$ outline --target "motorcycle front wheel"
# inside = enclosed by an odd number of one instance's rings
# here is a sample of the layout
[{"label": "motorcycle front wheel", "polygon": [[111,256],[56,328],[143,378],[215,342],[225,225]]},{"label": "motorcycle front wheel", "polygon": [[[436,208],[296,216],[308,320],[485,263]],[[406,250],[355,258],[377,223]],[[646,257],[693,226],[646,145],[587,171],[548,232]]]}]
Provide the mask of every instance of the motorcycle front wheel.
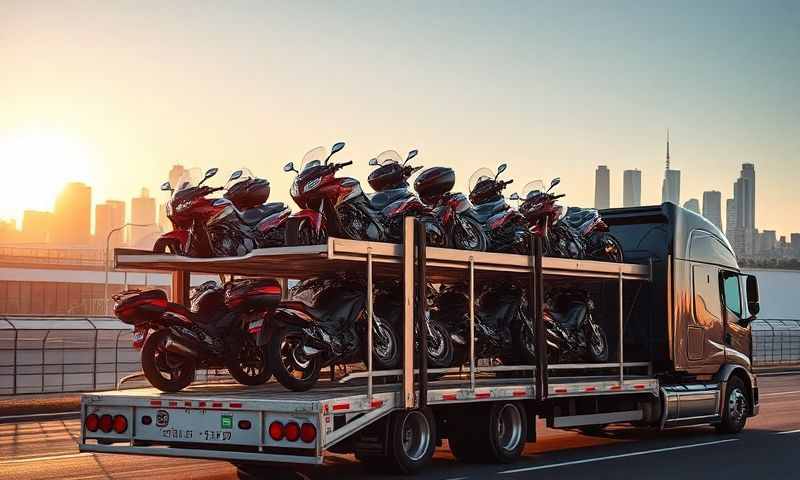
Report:
[{"label": "motorcycle front wheel", "polygon": [[608,233],[604,232],[592,236],[590,240],[590,247],[589,258],[598,260],[602,260],[619,263],[623,263],[623,255],[622,248],[618,240]]},{"label": "motorcycle front wheel", "polygon": [[267,357],[273,373],[278,382],[286,388],[293,391],[306,391],[313,387],[319,378],[321,368],[320,355],[308,356],[303,352],[304,340],[304,334],[296,330],[283,328],[273,332],[268,345]]},{"label": "motorcycle front wheel", "polygon": [[141,360],[143,373],[151,385],[164,392],[178,392],[192,383],[195,377],[195,360],[190,357],[167,351],[166,343],[170,336],[170,330],[163,329],[155,332],[148,337],[143,346],[141,353]]},{"label": "motorcycle front wheel", "polygon": [[598,325],[591,321],[588,320],[586,330],[587,351],[590,361],[598,363],[602,363],[608,361],[609,351],[608,344],[606,335],[603,329]]},{"label": "motorcycle front wheel", "polygon": [[427,342],[428,368],[449,368],[453,362],[455,353],[452,339],[448,330],[443,324],[433,319],[429,319],[429,336]]},{"label": "motorcycle front wheel", "polygon": [[299,224],[296,234],[297,235],[296,242],[291,245],[317,245],[326,243],[328,236],[324,224],[319,231],[315,231],[308,220],[304,220]]},{"label": "motorcycle front wheel", "polygon": [[[374,324],[373,329],[373,346],[372,350],[373,366],[375,370],[388,370],[396,368],[400,365],[400,346],[399,337],[395,329],[390,322],[381,321]],[[365,363],[367,357],[366,338],[364,338],[363,345],[363,356]]]},{"label": "motorcycle front wheel", "polygon": [[456,224],[453,230],[453,246],[457,249],[479,251],[486,251],[488,248],[488,240],[483,228],[478,222],[471,218],[466,217],[456,218]]},{"label": "motorcycle front wheel", "polygon": [[258,347],[252,335],[246,334],[240,332],[236,335],[243,337],[237,343],[237,347],[225,357],[225,365],[229,373],[238,383],[251,386],[265,384],[272,376],[272,372],[270,368],[266,353],[263,348]]}]

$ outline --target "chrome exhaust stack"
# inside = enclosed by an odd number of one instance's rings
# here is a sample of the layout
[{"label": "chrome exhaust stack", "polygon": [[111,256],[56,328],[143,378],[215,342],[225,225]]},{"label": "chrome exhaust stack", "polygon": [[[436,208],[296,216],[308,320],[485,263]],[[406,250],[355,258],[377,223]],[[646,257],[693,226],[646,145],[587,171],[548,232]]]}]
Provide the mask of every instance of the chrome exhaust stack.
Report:
[{"label": "chrome exhaust stack", "polygon": [[165,349],[169,352],[189,356],[196,359],[199,355],[197,351],[181,342],[177,340],[170,335],[165,342]]}]

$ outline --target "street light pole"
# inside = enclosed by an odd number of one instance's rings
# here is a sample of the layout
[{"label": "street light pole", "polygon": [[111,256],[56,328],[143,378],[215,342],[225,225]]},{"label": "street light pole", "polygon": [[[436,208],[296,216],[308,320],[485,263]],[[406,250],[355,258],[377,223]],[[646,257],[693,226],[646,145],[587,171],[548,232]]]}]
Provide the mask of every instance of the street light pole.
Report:
[{"label": "street light pole", "polygon": [[109,259],[110,237],[115,233],[129,226],[138,227],[149,227],[155,225],[154,223],[146,224],[125,223],[125,224],[110,230],[108,234],[107,234],[105,250],[105,272],[104,295],[104,309],[105,315],[109,314],[108,292],[109,282]]}]

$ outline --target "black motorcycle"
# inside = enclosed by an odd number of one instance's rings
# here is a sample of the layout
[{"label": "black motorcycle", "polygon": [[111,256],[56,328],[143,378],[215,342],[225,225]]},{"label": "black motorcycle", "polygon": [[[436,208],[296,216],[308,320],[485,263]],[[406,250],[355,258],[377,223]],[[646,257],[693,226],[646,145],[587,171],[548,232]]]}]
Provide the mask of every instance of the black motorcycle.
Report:
[{"label": "black motorcycle", "polygon": [[425,170],[419,174],[414,183],[414,187],[423,202],[433,209],[434,216],[443,229],[448,247],[466,250],[485,251],[489,246],[489,241],[482,223],[486,220],[483,216],[479,214],[466,196],[459,192],[455,193],[451,191],[455,183],[455,173],[452,168],[442,167],[434,167]]},{"label": "black motorcycle", "polygon": [[[366,285],[361,277],[348,274],[331,274],[302,281],[292,288],[289,300],[281,302],[269,318],[268,328],[263,329],[259,344],[268,345],[267,354],[276,378],[284,387],[294,391],[304,391],[312,388],[318,379],[322,368],[333,364],[365,361],[367,349]],[[373,318],[373,369],[382,370],[398,368],[401,357],[400,338],[392,323],[375,314]]]},{"label": "black motorcycle", "polygon": [[[533,324],[526,312],[525,291],[511,282],[499,282],[483,289],[478,296],[475,311],[475,358],[498,358],[505,365],[524,364],[533,364],[535,360],[535,341]],[[469,360],[469,296],[467,286],[463,284],[442,285],[434,300],[433,318],[441,322],[451,331],[455,350],[454,365],[462,365]]]},{"label": "black motorcycle", "polygon": [[549,352],[551,363],[563,362],[585,361],[600,363],[608,361],[609,355],[609,349],[606,335],[601,326],[594,321],[593,316],[595,306],[588,293],[581,290],[563,290],[557,289],[548,293],[545,304],[544,313],[545,324],[551,337],[556,339],[556,352]]},{"label": "black motorcycle", "polygon": [[469,180],[469,199],[473,203],[478,220],[484,227],[489,240],[488,250],[495,252],[526,254],[529,250],[529,242],[528,223],[523,216],[506,202],[502,192],[513,180],[504,181],[498,179],[499,175],[507,169],[506,164],[501,164],[495,173],[488,169],[482,168],[476,171]]},{"label": "black motorcycle", "polygon": [[298,173],[290,190],[291,197],[303,209],[290,217],[291,226],[287,231],[287,245],[293,245],[320,242],[329,235],[354,239],[398,243],[402,237],[403,219],[407,216],[414,216],[420,219],[426,227],[429,245],[442,246],[444,241],[443,234],[431,215],[431,210],[406,188],[394,188],[368,196],[364,193],[358,180],[350,177],[336,177],[334,173],[353,162],[329,163],[332,155],[344,148],[344,142],[334,144],[330,154],[321,146],[305,154],[299,172],[291,162],[284,167],[285,171]]},{"label": "black motorcycle", "polygon": [[187,308],[181,304],[168,302],[163,290],[128,290],[112,296],[115,302],[114,313],[122,322],[134,325],[134,348],[141,348],[141,358],[144,375],[153,386],[165,392],[180,391],[194,380],[196,368],[227,368],[232,377],[244,385],[257,385],[266,382],[272,375],[262,348],[257,347],[252,331],[261,327],[265,313],[277,305],[281,297],[281,286],[273,279],[231,281],[221,286],[211,280],[190,291],[191,307]]}]

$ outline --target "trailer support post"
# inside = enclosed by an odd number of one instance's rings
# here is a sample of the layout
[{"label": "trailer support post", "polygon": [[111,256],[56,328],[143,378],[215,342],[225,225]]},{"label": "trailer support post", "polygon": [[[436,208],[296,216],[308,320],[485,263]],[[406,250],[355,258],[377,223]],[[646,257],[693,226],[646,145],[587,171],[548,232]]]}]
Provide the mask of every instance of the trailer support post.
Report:
[{"label": "trailer support post", "polygon": [[618,331],[619,339],[619,375],[620,387],[622,387],[624,383],[624,343],[623,330],[624,326],[623,305],[623,277],[622,268],[620,267],[618,274],[618,309],[619,333]]},{"label": "trailer support post", "polygon": [[403,297],[404,301],[403,310],[403,354],[402,358],[403,363],[402,376],[403,395],[402,406],[407,409],[414,408],[414,371],[413,364],[414,352],[413,345],[414,295],[414,217],[408,217],[404,219],[403,238]]},{"label": "trailer support post", "polygon": [[417,262],[415,276],[417,290],[415,302],[416,302],[415,315],[418,327],[414,330],[419,333],[419,395],[417,403],[419,408],[427,406],[428,375],[427,354],[428,350],[427,341],[428,328],[426,318],[427,285],[426,278],[426,230],[424,225],[419,219],[415,219],[416,238],[416,246]]},{"label": "trailer support post", "polygon": [[532,267],[530,279],[530,313],[535,323],[536,359],[535,381],[536,385],[535,399],[542,402],[547,396],[548,380],[547,346],[543,310],[543,279],[542,256],[542,240],[539,236],[531,235],[531,245]]},{"label": "trailer support post", "polygon": [[475,389],[475,314],[474,275],[474,257],[470,255],[469,260],[469,331],[470,379],[470,387],[473,392]]},{"label": "trailer support post", "polygon": [[181,270],[177,270],[172,273],[172,288],[171,295],[173,302],[185,305],[189,304],[190,274],[190,272]]},{"label": "trailer support post", "polygon": [[367,377],[368,405],[372,406],[373,394],[373,338],[374,312],[373,289],[373,272],[372,247],[367,247],[367,283],[366,287],[367,303],[367,366],[368,372]]}]

